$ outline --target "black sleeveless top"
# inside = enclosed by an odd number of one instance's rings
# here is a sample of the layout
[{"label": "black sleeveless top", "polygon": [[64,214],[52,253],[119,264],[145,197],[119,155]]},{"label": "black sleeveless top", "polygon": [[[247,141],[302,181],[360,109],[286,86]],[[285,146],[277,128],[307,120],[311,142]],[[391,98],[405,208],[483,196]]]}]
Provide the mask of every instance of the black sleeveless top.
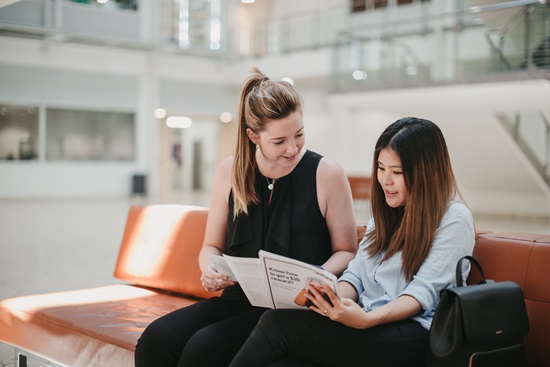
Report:
[{"label": "black sleeveless top", "polygon": [[229,199],[228,221],[226,251],[229,255],[245,257],[257,257],[260,249],[300,260],[306,262],[319,265],[325,262],[332,254],[331,243],[327,225],[325,219],[320,211],[317,197],[316,176],[317,167],[322,157],[318,154],[307,150],[303,157],[291,173],[278,179],[274,184],[270,205],[269,200],[271,192],[268,188],[268,179],[256,170],[255,187],[260,197],[259,204],[248,206],[248,215],[241,214],[233,221],[233,197],[231,192]]},{"label": "black sleeveless top", "polygon": [[256,170],[255,186],[260,198],[260,203],[248,206],[248,215],[240,214],[233,221],[233,193],[229,194],[229,203],[226,251],[228,255],[247,257],[258,257],[259,249],[290,257],[312,264],[321,265],[332,255],[330,238],[326,221],[319,209],[316,180],[317,168],[322,157],[318,154],[308,150],[293,170],[289,174],[278,179],[275,183],[272,191],[268,189],[268,179]]},{"label": "black sleeveless top", "polygon": [[[289,174],[276,180],[272,193],[268,188],[268,179],[256,170],[255,186],[260,199],[258,204],[249,205],[247,215],[241,213],[233,220],[233,196],[231,191],[229,198],[229,202],[226,253],[233,256],[248,257],[257,257],[260,249],[289,257],[312,264],[321,265],[332,255],[331,241],[326,221],[319,208],[316,183],[316,171],[322,156],[310,151],[306,151],[299,163]],[[231,287],[224,291],[224,295],[231,292]]]}]

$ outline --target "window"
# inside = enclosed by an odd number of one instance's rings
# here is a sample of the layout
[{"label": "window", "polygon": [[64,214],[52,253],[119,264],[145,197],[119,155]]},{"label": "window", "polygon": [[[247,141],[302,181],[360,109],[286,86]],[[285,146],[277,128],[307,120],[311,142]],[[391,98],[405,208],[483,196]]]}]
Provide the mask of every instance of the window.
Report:
[{"label": "window", "polygon": [[38,157],[38,152],[39,108],[36,106],[29,106],[5,104],[0,104],[0,160],[36,160]]},{"label": "window", "polygon": [[46,160],[105,160],[126,161],[133,160],[135,155],[135,138],[134,113],[76,110],[56,108],[48,108],[46,112]]},{"label": "window", "polygon": [[212,51],[217,51],[221,50],[223,41],[223,35],[222,2],[219,0],[173,0],[172,22],[171,35],[173,40],[180,48],[187,49],[206,49]]},{"label": "window", "polygon": [[[372,9],[387,8],[389,1],[387,0],[351,0],[351,9],[353,13],[357,12],[361,12]],[[431,0],[396,0],[396,4],[399,5],[411,4],[415,2],[426,2]]]},{"label": "window", "polygon": [[138,10],[138,0],[70,0],[71,2],[78,3],[87,4],[91,4],[108,7],[111,6],[116,8],[134,10]]}]

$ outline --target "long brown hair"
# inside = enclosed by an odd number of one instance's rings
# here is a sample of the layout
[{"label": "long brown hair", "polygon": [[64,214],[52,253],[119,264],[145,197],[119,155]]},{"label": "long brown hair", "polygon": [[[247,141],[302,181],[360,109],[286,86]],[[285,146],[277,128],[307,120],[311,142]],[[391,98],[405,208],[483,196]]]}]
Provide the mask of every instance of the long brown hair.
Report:
[{"label": "long brown hair", "polygon": [[[391,124],[381,135],[376,144],[372,169],[371,205],[375,226],[367,235],[368,242],[372,241],[366,249],[371,257],[385,252],[382,261],[386,260],[401,251],[403,265],[402,272],[409,281],[420,267],[430,252],[437,228],[451,200],[456,196],[460,196],[453,172],[445,140],[439,127],[430,121],[412,117],[405,117]],[[402,172],[409,195],[405,206],[392,208],[386,203],[383,189],[378,181],[378,160],[381,150],[389,148],[398,155],[401,161]]]},{"label": "long brown hair", "polygon": [[238,116],[238,134],[234,157],[232,173],[232,189],[234,201],[234,218],[240,213],[248,214],[248,205],[258,203],[259,199],[254,186],[256,162],[255,154],[256,146],[248,137],[246,132],[247,128],[256,133],[263,131],[267,120],[276,120],[284,118],[296,111],[301,111],[302,105],[301,97],[289,83],[284,81],[271,81],[258,67],[251,67],[251,74],[246,80],[240,96]]}]

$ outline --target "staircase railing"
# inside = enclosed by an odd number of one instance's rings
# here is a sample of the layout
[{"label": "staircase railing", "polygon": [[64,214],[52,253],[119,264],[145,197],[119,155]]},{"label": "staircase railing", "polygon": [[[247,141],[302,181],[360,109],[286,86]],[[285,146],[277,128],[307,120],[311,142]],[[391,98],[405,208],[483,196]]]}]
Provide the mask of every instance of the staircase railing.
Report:
[{"label": "staircase railing", "polygon": [[[550,55],[548,58],[544,57],[539,60],[534,60],[537,53],[545,53],[549,47],[547,45],[550,34],[550,19],[547,11],[549,6],[535,3],[521,7],[507,22],[495,29],[486,29],[485,36],[496,60],[496,65],[503,70],[525,69],[535,67],[550,67]],[[496,41],[491,37],[495,34]]]},{"label": "staircase railing", "polygon": [[[550,36],[550,7],[533,0],[521,0],[460,9],[450,13],[435,14],[429,13],[404,20],[386,19],[362,25],[355,24],[333,47],[333,92],[339,92],[423,86],[427,85],[488,80],[488,81],[525,79],[547,77],[548,69],[541,62],[533,63],[534,52],[545,55],[544,41]],[[362,54],[352,51],[357,44],[349,40],[364,39]],[[352,80],[357,69],[364,71],[368,77],[363,80]],[[399,52],[402,57],[395,57],[395,52]]]},{"label": "staircase railing", "polygon": [[[522,7],[504,24],[495,29],[486,29],[485,34],[486,38],[492,50],[496,56],[501,66],[504,66],[504,70],[511,70],[513,67],[507,56],[505,55],[504,46],[511,30],[518,26],[520,22],[526,18],[528,14],[532,12],[532,8],[533,4],[529,4]],[[494,42],[491,36],[494,33],[498,34],[497,35],[498,44]]]},{"label": "staircase railing", "polygon": [[535,169],[550,188],[550,122],[542,111],[536,112],[528,112],[516,113],[512,116],[504,114],[495,114],[502,125],[510,134],[518,146]]}]

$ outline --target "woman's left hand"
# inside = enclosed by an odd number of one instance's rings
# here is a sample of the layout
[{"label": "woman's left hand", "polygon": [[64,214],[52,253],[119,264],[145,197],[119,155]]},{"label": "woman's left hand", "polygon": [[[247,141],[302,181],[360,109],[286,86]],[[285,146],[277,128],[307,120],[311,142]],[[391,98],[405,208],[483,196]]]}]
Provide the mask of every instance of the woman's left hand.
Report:
[{"label": "woman's left hand", "polygon": [[[347,298],[339,298],[328,284],[324,283],[309,283],[308,286],[309,293],[305,295],[312,303],[309,309],[323,316],[328,317],[333,320],[354,328],[361,329],[368,327],[368,319],[367,312],[351,299]],[[330,302],[325,299],[327,296]]]}]

